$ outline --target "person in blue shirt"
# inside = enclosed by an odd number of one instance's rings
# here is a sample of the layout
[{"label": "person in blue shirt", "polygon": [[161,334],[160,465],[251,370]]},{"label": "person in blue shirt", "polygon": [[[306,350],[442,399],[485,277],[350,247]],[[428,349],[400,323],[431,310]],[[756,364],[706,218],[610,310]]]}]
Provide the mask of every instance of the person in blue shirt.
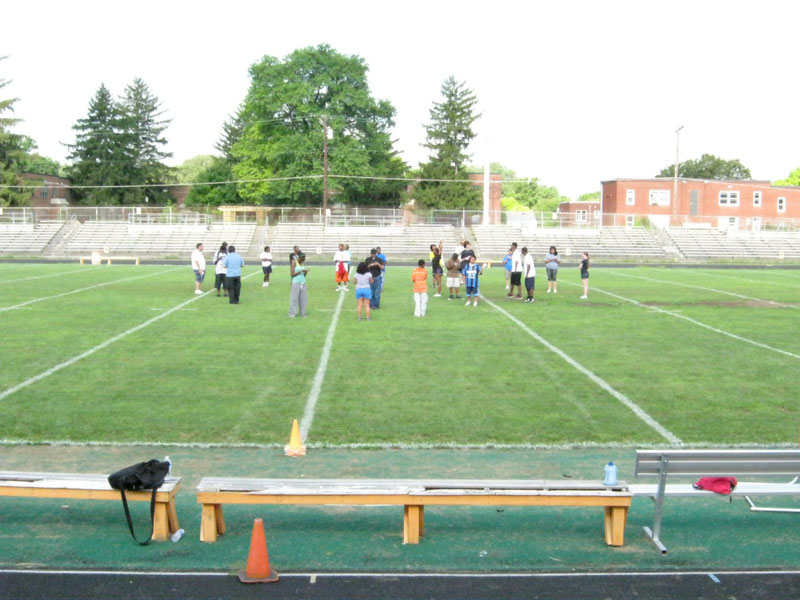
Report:
[{"label": "person in blue shirt", "polygon": [[510,289],[510,279],[512,268],[512,256],[513,252],[512,249],[509,249],[503,260],[503,264],[505,268],[506,290]]},{"label": "person in blue shirt", "polygon": [[474,254],[469,257],[469,261],[462,270],[462,274],[466,289],[466,294],[467,300],[465,306],[470,306],[470,297],[472,297],[474,307],[478,307],[479,283],[479,277],[483,270],[483,267],[477,264]]},{"label": "person in blue shirt", "polygon": [[226,268],[225,286],[228,290],[229,304],[239,304],[241,285],[241,279],[242,269],[245,263],[242,257],[236,251],[236,247],[232,245],[228,247],[228,253],[223,260],[223,263]]},{"label": "person in blue shirt", "polygon": [[383,265],[383,269],[380,276],[380,289],[381,293],[383,292],[386,274],[385,265],[386,267],[386,257],[379,246],[376,249],[377,253],[377,257],[382,261]]}]

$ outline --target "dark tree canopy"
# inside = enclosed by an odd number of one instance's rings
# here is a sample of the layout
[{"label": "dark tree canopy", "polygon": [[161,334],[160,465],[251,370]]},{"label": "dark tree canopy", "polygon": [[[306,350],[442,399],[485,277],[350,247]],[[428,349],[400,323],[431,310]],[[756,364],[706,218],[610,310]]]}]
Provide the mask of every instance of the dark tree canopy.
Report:
[{"label": "dark tree canopy", "polygon": [[446,209],[472,208],[478,205],[481,192],[479,188],[470,184],[467,170],[464,168],[470,156],[467,151],[470,144],[476,135],[473,129],[473,123],[481,116],[475,112],[477,99],[472,90],[468,89],[464,82],[458,82],[451,75],[441,86],[442,98],[440,102],[435,102],[430,110],[430,122],[426,127],[426,141],[424,145],[430,152],[429,161],[420,165],[419,176],[425,180],[419,183],[413,193],[414,198],[423,206]]},{"label": "dark tree canopy", "polygon": [[[17,97],[8,99],[0,100],[0,186],[15,186],[21,184],[20,175],[27,148],[31,145],[28,138],[18,134],[12,133],[11,128],[20,120],[6,115],[14,110],[14,104],[18,101]],[[31,195],[29,191],[12,187],[0,187],[0,206],[13,206],[27,203]],[[0,90],[11,82],[0,78]],[[1,61],[6,57],[0,57]]]},{"label": "dark tree canopy", "polygon": [[[742,180],[751,179],[750,170],[737,159],[731,160],[726,160],[710,154],[704,154],[698,159],[688,160],[679,164],[678,176],[686,178],[722,180]],[[674,177],[674,164],[663,168],[656,177]]]},{"label": "dark tree canopy", "polygon": [[[282,60],[267,56],[250,68],[251,86],[239,114],[227,123],[219,147],[225,153],[229,146],[233,172],[238,180],[252,180],[237,187],[240,195],[247,203],[311,205],[322,201],[323,139],[326,123],[329,131],[328,147],[330,182],[333,199],[347,203],[381,204],[399,202],[403,182],[373,180],[372,177],[402,177],[406,166],[395,154],[389,132],[394,123],[395,109],[388,101],[373,99],[367,83],[367,67],[362,57],[341,55],[326,44],[296,50]],[[253,181],[267,178],[288,178],[282,181]]]}]

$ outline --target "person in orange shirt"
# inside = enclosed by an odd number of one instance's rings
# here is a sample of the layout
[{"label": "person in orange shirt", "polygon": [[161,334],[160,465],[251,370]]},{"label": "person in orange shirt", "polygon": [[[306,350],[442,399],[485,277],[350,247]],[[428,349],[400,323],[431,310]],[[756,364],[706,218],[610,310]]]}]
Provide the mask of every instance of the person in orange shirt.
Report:
[{"label": "person in orange shirt", "polygon": [[415,306],[414,317],[424,317],[426,312],[427,302],[428,298],[427,291],[427,278],[428,274],[425,268],[425,261],[421,258],[418,262],[418,267],[412,272],[411,279],[413,283],[413,287]]}]

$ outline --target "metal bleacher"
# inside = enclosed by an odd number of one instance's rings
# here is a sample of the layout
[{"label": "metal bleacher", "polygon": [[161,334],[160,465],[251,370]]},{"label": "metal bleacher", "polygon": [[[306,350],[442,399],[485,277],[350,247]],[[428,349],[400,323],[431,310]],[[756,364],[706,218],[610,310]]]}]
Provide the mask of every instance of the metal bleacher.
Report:
[{"label": "metal bleacher", "polygon": [[0,254],[29,253],[42,253],[47,246],[64,224],[60,222],[48,223],[32,224],[0,224]]},{"label": "metal bleacher", "polygon": [[430,245],[442,240],[445,248],[452,248],[457,244],[456,231],[452,225],[409,225],[330,227],[319,225],[280,223],[275,227],[275,233],[269,244],[274,255],[279,257],[290,253],[296,244],[311,258],[318,253],[328,258],[337,250],[340,243],[348,244],[353,257],[366,257],[372,248],[380,247],[387,256],[407,256],[427,259]]},{"label": "metal bleacher", "polygon": [[783,232],[763,231],[759,232],[739,231],[728,232],[710,228],[670,228],[665,232],[682,256],[689,259],[726,258],[800,258],[800,232]]},{"label": "metal bleacher", "polygon": [[665,250],[649,230],[639,227],[628,228],[622,227],[609,227],[598,229],[542,228],[525,233],[519,228],[508,226],[492,226],[473,228],[480,255],[494,259],[504,256],[511,243],[516,241],[520,247],[526,247],[536,256],[547,254],[550,246],[556,246],[561,254],[577,255],[586,250],[592,256],[643,259],[665,257]]},{"label": "metal bleacher", "polygon": [[132,224],[117,222],[89,221],[80,226],[66,244],[65,251],[69,254],[84,253],[98,250],[109,253],[121,253],[137,255],[183,255],[192,250],[197,243],[203,243],[207,251],[215,250],[225,241],[236,246],[239,251],[244,254],[249,253],[256,228],[256,224],[236,224],[214,223],[210,225],[164,224]]}]

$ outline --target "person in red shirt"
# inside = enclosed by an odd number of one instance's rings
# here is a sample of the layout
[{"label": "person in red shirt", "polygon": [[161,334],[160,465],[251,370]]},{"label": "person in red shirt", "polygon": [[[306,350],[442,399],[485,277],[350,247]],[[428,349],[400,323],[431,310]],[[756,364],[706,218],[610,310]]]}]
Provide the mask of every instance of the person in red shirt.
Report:
[{"label": "person in red shirt", "polygon": [[427,291],[427,278],[428,274],[425,268],[425,261],[421,258],[418,262],[418,267],[412,273],[411,278],[413,285],[415,308],[414,317],[424,317],[426,313],[427,302],[428,298]]}]

